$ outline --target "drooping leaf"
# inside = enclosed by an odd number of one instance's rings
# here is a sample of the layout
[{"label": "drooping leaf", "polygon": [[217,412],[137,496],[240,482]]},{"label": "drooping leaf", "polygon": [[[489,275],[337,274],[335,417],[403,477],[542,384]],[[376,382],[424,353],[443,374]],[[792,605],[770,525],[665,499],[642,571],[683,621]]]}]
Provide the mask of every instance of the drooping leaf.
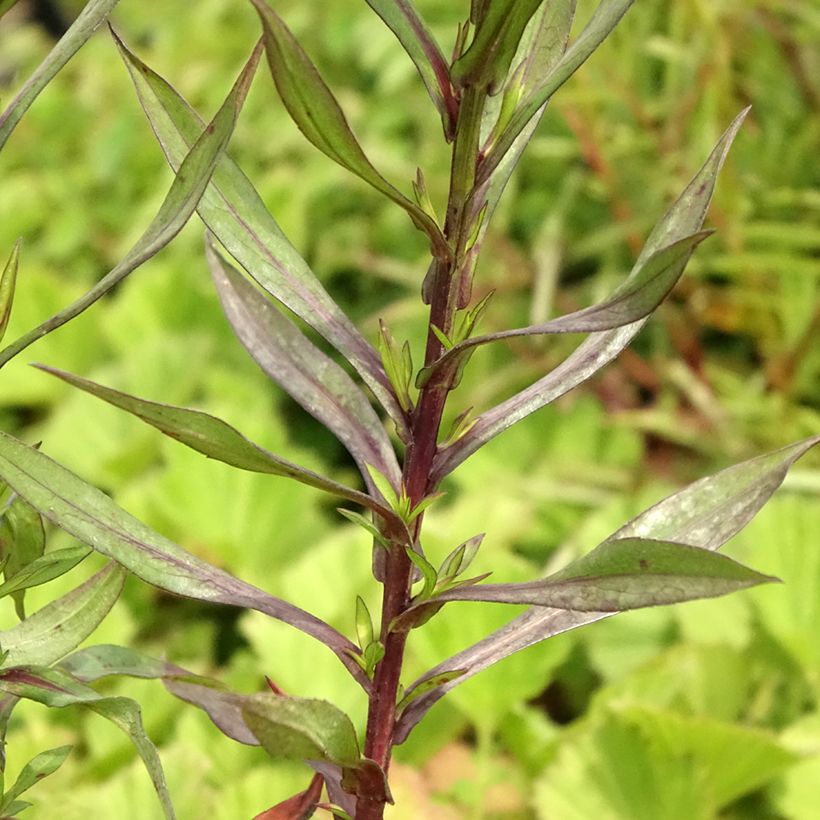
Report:
[{"label": "drooping leaf", "polygon": [[20,251],[22,240],[18,239],[13,248],[10,256],[0,276],[0,342],[5,335],[11,313],[14,298]]},{"label": "drooping leaf", "polygon": [[[715,550],[746,525],[780,485],[792,464],[820,441],[820,435],[733,466],[682,489],[657,504],[613,534],[611,538],[637,538],[676,539],[704,549]],[[401,742],[435,702],[450,689],[507,656],[561,633],[610,616],[607,612],[578,612],[546,607],[533,607],[484,639],[433,668],[408,688],[406,696],[412,698],[417,689],[437,676],[459,669],[463,674],[415,699],[403,713],[397,726],[396,741]]]},{"label": "drooping leaf", "polygon": [[439,227],[421,207],[406,197],[382,176],[371,163],[356,140],[340,107],[314,65],[280,17],[262,0],[252,0],[262,22],[269,66],[277,89],[287,110],[307,139],[330,158],[369,184],[407,212],[416,226],[428,236],[435,256],[448,258],[449,249]]},{"label": "drooping leaf", "polygon": [[446,138],[451,139],[454,135],[457,105],[450,83],[449,68],[439,47],[430,31],[410,0],[367,0],[368,4],[393,32],[415,65],[430,96],[441,115]]},{"label": "drooping leaf", "polygon": [[255,816],[252,820],[307,820],[314,815],[317,804],[321,798],[324,781],[323,775],[316,773],[305,790],[259,814]]},{"label": "drooping leaf", "polygon": [[323,700],[287,697],[265,694],[243,697],[242,714],[246,723],[266,751],[273,757],[300,760],[324,760],[344,767],[355,766],[361,758],[355,730],[348,716],[332,704]]},{"label": "drooping leaf", "polygon": [[194,599],[254,609],[290,624],[319,640],[330,648],[364,687],[368,683],[348,653],[357,651],[355,645],[323,621],[295,606],[238,579],[187,552],[121,509],[107,496],[43,454],[0,432],[0,476],[46,518],[98,552],[112,558],[145,581],[163,590]]},{"label": "drooping leaf", "polygon": [[68,572],[90,554],[91,550],[83,546],[73,546],[66,548],[52,551],[36,559],[14,574],[7,573],[8,580],[0,586],[0,597],[46,583]]},{"label": "drooping leaf", "polygon": [[597,304],[537,325],[497,332],[466,339],[448,350],[435,362],[420,372],[419,377],[428,383],[439,374],[449,374],[465,353],[475,347],[508,338],[562,333],[595,332],[623,327],[645,318],[655,310],[667,296],[682,274],[690,256],[698,245],[713,232],[700,231],[661,248],[647,258],[643,264],[636,265],[626,280],[605,300]]},{"label": "drooping leaf", "polygon": [[75,705],[84,706],[106,718],[128,735],[144,763],[162,805],[166,820],[174,820],[175,816],[160,760],[155,747],[146,734],[142,722],[140,706],[134,701],[124,697],[104,697],[91,688],[78,682],[63,670],[34,666],[23,666],[0,670],[0,690],[18,698],[30,699],[50,707],[58,708]]},{"label": "drooping leaf", "polygon": [[4,665],[47,665],[63,657],[74,649],[92,633],[108,613],[119,596],[126,576],[125,571],[116,564],[111,563],[79,587],[45,606],[8,630],[0,631],[0,646],[6,654]]},{"label": "drooping leaf", "polygon": [[[479,416],[470,430],[458,440],[438,454],[433,465],[433,481],[438,481],[491,439],[525,417],[573,389],[615,358],[641,330],[647,320],[642,319],[622,327],[591,334],[571,355],[554,370],[521,392]],[[706,162],[681,195],[651,232],[633,268],[633,272],[642,269],[658,251],[700,231],[719,173],[733,140],[747,113],[746,108],[735,119],[718,141]]]},{"label": "drooping leaf", "polygon": [[[10,135],[22,117],[40,93],[105,20],[120,0],[92,0],[84,8],[75,21],[51,51],[0,116],[0,150],[4,146]],[[3,13],[11,6],[6,3]]]},{"label": "drooping leaf", "polygon": [[66,745],[42,752],[34,757],[24,766],[13,785],[2,797],[0,804],[0,812],[5,817],[18,797],[37,783],[59,769],[68,756],[73,747]]},{"label": "drooping leaf", "polygon": [[207,249],[208,261],[223,309],[238,338],[262,369],[306,410],[336,435],[354,457],[368,486],[375,491],[367,465],[375,466],[396,487],[400,480],[400,471],[395,454],[383,425],[363,393],[342,368],[309,341],[292,322],[217,253],[209,243]]},{"label": "drooping leaf", "polygon": [[231,91],[211,122],[203,131],[183,161],[167,195],[154,219],[123,260],[77,301],[24,335],[0,352],[0,367],[28,346],[86,310],[142,264],[156,254],[175,237],[188,221],[207,186],[218,160],[228,143],[257,67],[261,52],[257,45]]},{"label": "drooping leaf", "polygon": [[[210,182],[197,206],[198,213],[211,232],[252,277],[269,293],[317,331],[350,362],[400,428],[406,428],[406,419],[390,390],[377,353],[330,296],[302,258],[284,235],[248,179],[230,157],[223,153]],[[176,171],[205,125],[198,115],[168,83],[135,56],[115,34],[116,42],[135,87],[141,104],[171,167]]]},{"label": "drooping leaf", "polygon": [[78,650],[62,660],[58,666],[76,679],[85,683],[96,681],[109,676],[125,676],[150,679],[182,677],[186,679],[193,679],[197,677],[188,671],[169,662],[153,658],[135,649],[116,645],[102,644]]},{"label": "drooping leaf", "polygon": [[581,33],[547,75],[523,101],[505,129],[479,169],[478,182],[486,181],[530,121],[550,98],[575,72],[591,55],[616,26],[635,0],[601,0],[593,15]]},{"label": "drooping leaf", "polygon": [[396,519],[389,510],[370,496],[334,481],[279,457],[256,445],[231,426],[219,419],[200,411],[153,402],[123,393],[63,371],[40,365],[36,365],[41,369],[113,405],[133,414],[172,438],[209,457],[245,470],[288,477],[367,507],[387,519]]}]

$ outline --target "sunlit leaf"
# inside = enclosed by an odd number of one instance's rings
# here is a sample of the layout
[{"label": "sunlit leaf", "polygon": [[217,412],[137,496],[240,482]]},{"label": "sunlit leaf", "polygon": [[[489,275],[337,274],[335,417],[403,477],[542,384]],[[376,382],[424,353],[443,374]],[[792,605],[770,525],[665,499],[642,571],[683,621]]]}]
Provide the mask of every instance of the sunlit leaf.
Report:
[{"label": "sunlit leaf", "polygon": [[44,751],[37,755],[24,766],[11,788],[4,794],[0,803],[0,811],[5,816],[14,802],[18,797],[37,783],[57,770],[67,758],[73,746],[67,745]]},{"label": "sunlit leaf", "polygon": [[22,241],[18,239],[13,248],[10,256],[0,276],[0,342],[4,337],[10,317],[14,298],[20,251]]},{"label": "sunlit leaf", "polygon": [[[23,571],[42,556],[45,550],[45,532],[40,515],[21,498],[15,497],[10,500],[0,519],[0,555],[5,561],[3,569],[5,578],[10,579]],[[24,596],[24,586],[10,591],[14,598],[17,614],[22,619],[25,615]]]},{"label": "sunlit leaf", "polygon": [[14,574],[6,572],[8,580],[0,585],[0,597],[19,591],[40,585],[61,576],[69,571],[90,554],[91,550],[83,546],[75,546],[52,551],[36,559]]}]

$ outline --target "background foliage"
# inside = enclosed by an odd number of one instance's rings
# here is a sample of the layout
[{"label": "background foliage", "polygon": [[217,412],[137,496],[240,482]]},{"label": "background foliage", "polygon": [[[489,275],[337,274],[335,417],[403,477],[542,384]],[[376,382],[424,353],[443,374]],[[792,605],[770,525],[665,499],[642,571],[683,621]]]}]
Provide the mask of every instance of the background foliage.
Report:
[{"label": "background foliage", "polygon": [[[476,571],[492,566],[495,580],[521,580],[574,558],[672,487],[750,455],[813,434],[820,426],[820,171],[817,166],[820,14],[811,2],[771,0],[641,0],[589,64],[557,95],[496,216],[477,279],[477,292],[498,291],[484,329],[522,325],[593,302],[622,277],[651,225],[740,107],[755,106],[727,161],[707,223],[720,230],[695,256],[682,283],[632,347],[601,376],[508,432],[457,472],[430,516],[426,549],[437,559],[478,530],[489,532]],[[820,470],[816,454],[799,463],[782,490],[730,547],[729,554],[784,579],[787,584],[672,608],[632,612],[531,648],[456,689],[398,752],[393,778],[401,808],[390,817],[601,820],[815,817],[820,800]],[[367,540],[311,488],[206,461],[134,420],[26,366],[37,359],[139,395],[214,412],[273,450],[352,482],[355,472],[342,447],[270,384],[241,351],[219,309],[203,259],[201,229],[195,220],[174,243],[102,303],[7,366],[0,381],[0,423],[114,495],[126,508],[190,550],[352,632],[355,594],[372,595]],[[117,262],[152,217],[171,178],[110,39],[98,34],[35,103],[0,157],[0,250],[26,238],[10,339],[74,299]],[[259,74],[232,143],[232,152],[331,293],[375,340],[379,315],[420,348],[426,317],[417,296],[426,249],[403,215],[313,150],[291,124],[264,73]],[[446,199],[446,150],[414,69],[382,23],[358,0],[318,4],[287,0],[277,5],[333,86],[369,154],[390,179],[410,180],[421,157],[435,204]],[[361,720],[366,705],[332,654],[295,631],[257,615],[176,600],[129,580],[125,595],[92,640],[131,644],[256,692],[267,673],[287,692],[328,698]],[[261,750],[232,745],[195,710],[182,709],[156,682],[116,683],[143,703],[148,731],[159,744],[180,817],[247,818],[304,785],[300,770],[272,764]],[[159,816],[152,788],[127,740],[94,715],[50,712],[28,702],[19,706],[8,739],[8,777],[45,745],[76,744],[68,763],[40,786],[28,818],[48,818],[57,800],[63,818]],[[167,0],[161,4],[122,3],[112,19],[122,34],[206,116],[214,112],[259,32],[255,13],[245,2]],[[524,386],[563,358],[577,337],[496,344],[476,354],[457,403],[481,410]],[[509,609],[453,604],[409,643],[408,680],[508,619]],[[51,47],[47,35],[16,12],[0,24],[0,92],[6,100]],[[442,43],[449,43],[467,3],[418,2]],[[40,594],[52,597],[98,567],[91,559]],[[4,629],[15,621],[10,600],[0,613]],[[55,530],[51,544],[66,547],[71,539]]]}]

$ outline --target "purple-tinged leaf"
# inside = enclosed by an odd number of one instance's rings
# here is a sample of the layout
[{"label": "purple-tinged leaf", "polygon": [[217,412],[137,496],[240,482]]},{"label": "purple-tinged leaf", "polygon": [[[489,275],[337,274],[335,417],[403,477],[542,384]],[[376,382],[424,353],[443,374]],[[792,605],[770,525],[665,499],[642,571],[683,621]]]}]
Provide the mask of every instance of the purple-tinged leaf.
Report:
[{"label": "purple-tinged leaf", "polygon": [[92,0],[84,8],[73,24],[69,28],[0,116],[0,150],[4,146],[15,127],[39,94],[108,17],[119,0]]},{"label": "purple-tinged leaf", "polygon": [[290,624],[327,645],[366,689],[368,682],[349,653],[358,651],[354,644],[326,623],[301,609],[240,580],[187,552],[117,506],[112,499],[40,452],[0,432],[0,477],[45,517],[83,543],[116,561],[146,582],[166,591],[194,599],[253,609]]},{"label": "purple-tinged leaf", "polygon": [[144,763],[162,805],[166,820],[174,820],[175,816],[161,764],[157,751],[145,732],[142,722],[140,706],[134,701],[124,697],[105,697],[78,681],[62,670],[35,666],[24,666],[0,670],[0,690],[14,697],[28,699],[56,708],[77,705],[86,707],[109,720],[129,736]]},{"label": "purple-tinged leaf", "polygon": [[212,121],[203,131],[183,161],[167,195],[154,219],[123,260],[77,301],[24,335],[0,352],[0,367],[31,344],[61,326],[87,309],[136,269],[166,246],[181,230],[195,210],[198,202],[209,182],[218,161],[229,141],[255,72],[261,53],[260,46],[257,45],[231,91]]},{"label": "purple-tinged leaf", "polygon": [[[700,549],[715,550],[743,528],[779,487],[793,463],[820,442],[820,436],[816,436],[749,460],[698,481],[664,499],[613,534],[610,539],[636,538],[684,541]],[[433,668],[408,688],[406,698],[412,701],[398,720],[395,742],[402,742],[431,706],[452,688],[507,656],[554,636],[613,615],[608,612],[578,612],[546,607],[533,607],[484,639]],[[414,694],[430,680],[456,670],[463,672],[459,676],[418,697]]]},{"label": "purple-tinged leaf", "polygon": [[13,574],[6,569],[7,580],[0,587],[0,597],[19,592],[48,582],[67,573],[88,556],[91,550],[84,546],[74,546],[53,551],[41,556]]},{"label": "purple-tinged leaf", "polygon": [[450,348],[436,362],[419,372],[419,378],[428,383],[441,377],[448,381],[466,352],[476,347],[496,341],[515,337],[567,333],[596,332],[623,327],[645,318],[655,310],[667,296],[681,276],[693,251],[713,231],[700,231],[662,248],[647,258],[643,264],[635,266],[626,280],[608,297],[601,303],[561,316],[542,324],[492,333],[467,339]]},{"label": "purple-tinged leaf", "polygon": [[601,0],[585,28],[547,75],[523,101],[479,168],[478,182],[486,181],[532,119],[552,96],[592,54],[616,26],[635,0]]},{"label": "purple-tinged leaf", "polygon": [[432,34],[410,0],[367,0],[368,4],[393,32],[415,65],[430,96],[441,115],[445,134],[449,141],[454,137],[458,105],[450,83],[448,64]]},{"label": "purple-tinged leaf", "polygon": [[111,563],[76,589],[49,603],[26,619],[7,630],[0,631],[0,646],[6,654],[4,665],[48,665],[58,660],[73,650],[93,632],[109,612],[119,596],[127,573],[116,564]]},{"label": "purple-tinged leaf", "polygon": [[[619,328],[593,333],[558,367],[526,389],[479,416],[470,430],[451,445],[439,452],[433,464],[432,477],[435,484],[490,440],[522,419],[565,394],[591,376],[615,358],[641,330],[648,319],[644,318]],[[633,274],[645,266],[654,254],[700,231],[721,168],[734,138],[748,112],[748,108],[739,114],[721,137],[705,163],[677,200],[652,230],[633,268]]]},{"label": "purple-tinged leaf", "polygon": [[58,666],[79,681],[86,683],[96,681],[109,676],[124,676],[148,679],[173,678],[181,677],[192,680],[198,677],[192,673],[167,661],[156,659],[131,648],[108,644],[101,644],[78,650],[62,660]]},{"label": "purple-tinged leaf", "polygon": [[237,336],[259,366],[306,410],[338,437],[355,459],[364,478],[371,490],[376,490],[366,465],[373,466],[386,476],[394,487],[399,487],[400,469],[393,449],[383,425],[364,394],[343,369],[318,348],[256,288],[223,259],[208,242],[206,255],[223,309]]},{"label": "purple-tinged leaf", "polygon": [[39,753],[24,766],[13,785],[0,799],[0,813],[4,818],[8,816],[12,805],[19,796],[46,777],[58,770],[67,758],[73,747],[69,745],[65,745]]},{"label": "purple-tinged leaf", "polygon": [[67,372],[41,365],[36,365],[40,369],[55,376],[136,416],[165,434],[204,455],[244,470],[287,477],[369,508],[384,518],[400,524],[398,518],[387,508],[368,495],[294,464],[271,453],[250,441],[234,428],[221,420],[201,411],[148,401],[98,384]]},{"label": "purple-tinged leaf", "polygon": [[10,256],[0,276],[0,342],[4,337],[10,317],[14,298],[19,260],[20,251],[22,240],[18,239],[13,248]]},{"label": "purple-tinged leaf", "polygon": [[356,805],[356,799],[342,789],[342,769],[338,765],[318,760],[312,760],[307,763],[312,769],[323,776],[329,799],[333,805],[338,807],[344,811],[351,817],[355,817]]},{"label": "purple-tinged leaf", "polygon": [[317,773],[305,790],[259,814],[255,816],[252,820],[308,820],[314,815],[317,805],[321,799],[324,782],[322,775]]},{"label": "purple-tinged leaf", "polygon": [[[349,361],[402,430],[406,429],[407,421],[391,391],[377,352],[361,335],[355,326],[329,295],[304,260],[286,238],[246,176],[227,154],[222,154],[210,183],[198,204],[197,210],[202,220],[219,241],[259,285],[319,333]],[[141,104],[170,166],[176,171],[204,126],[201,118],[167,82],[136,57],[115,34],[116,42],[135,87]]]},{"label": "purple-tinged leaf", "polygon": [[267,57],[273,80],[286,108],[305,137],[323,153],[370,185],[406,211],[418,229],[425,233],[430,241],[434,255],[442,259],[450,257],[450,250],[438,225],[419,205],[406,197],[382,176],[367,158],[350,129],[344,114],[314,65],[280,17],[262,0],[251,0],[259,15],[263,26]]}]

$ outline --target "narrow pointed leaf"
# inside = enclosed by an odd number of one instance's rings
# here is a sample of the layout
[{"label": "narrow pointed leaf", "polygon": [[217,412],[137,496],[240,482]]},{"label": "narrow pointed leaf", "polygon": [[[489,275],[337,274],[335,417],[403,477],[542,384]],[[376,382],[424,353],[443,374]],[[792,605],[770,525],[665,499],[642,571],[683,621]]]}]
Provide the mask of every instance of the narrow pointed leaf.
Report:
[{"label": "narrow pointed leaf", "polygon": [[329,702],[315,699],[295,698],[264,694],[244,697],[242,713],[246,723],[266,751],[273,757],[300,760],[322,760],[345,767],[354,765],[361,759],[354,727],[347,715]]},{"label": "narrow pointed leaf", "polygon": [[46,583],[68,572],[90,554],[91,550],[83,546],[74,546],[50,552],[36,559],[14,574],[7,574],[8,580],[0,586],[0,597]]},{"label": "narrow pointed leaf", "polygon": [[441,115],[446,136],[451,139],[454,135],[457,104],[450,83],[449,68],[438,45],[430,31],[410,0],[367,0],[368,4],[393,32],[415,65],[430,96]]},{"label": "narrow pointed leaf", "polygon": [[[433,480],[437,482],[490,440],[517,422],[563,395],[587,379],[615,358],[647,323],[645,318],[619,328],[593,333],[557,368],[524,390],[478,417],[473,426],[465,435],[437,455],[433,467]],[[700,230],[715,187],[716,180],[732,142],[748,112],[746,108],[735,119],[719,140],[706,162],[662,219],[656,224],[634,266],[633,273],[644,267],[652,256],[662,249],[694,235]],[[684,258],[677,264],[685,264]]]},{"label": "narrow pointed leaf", "polygon": [[67,758],[73,747],[66,745],[45,751],[37,755],[24,766],[12,787],[3,795],[0,810],[5,815],[9,808],[19,796],[43,779],[58,770]]},{"label": "narrow pointed leaf", "polygon": [[373,486],[366,464],[373,465],[397,486],[400,476],[398,462],[383,425],[363,393],[342,368],[308,340],[301,331],[235,269],[222,259],[209,243],[207,250],[208,260],[223,309],[237,336],[260,367],[304,408],[335,434],[351,453],[372,490]]},{"label": "narrow pointed leaf", "polygon": [[307,820],[312,817],[321,798],[324,782],[323,775],[316,773],[305,790],[259,814],[255,816],[252,820]]},{"label": "narrow pointed leaf", "polygon": [[616,26],[635,0],[601,0],[593,15],[579,36],[566,51],[560,60],[522,103],[481,167],[479,173],[479,182],[487,179],[532,119],[550,98],[575,72],[592,54]]},{"label": "narrow pointed leaf", "polygon": [[[671,495],[634,519],[611,536],[611,540],[633,538],[683,541],[700,549],[715,550],[743,528],[779,487],[793,463],[820,442],[820,436],[816,436],[741,463],[699,481]],[[401,742],[435,702],[456,685],[511,654],[559,634],[610,616],[607,611],[581,612],[547,607],[533,607],[481,641],[439,664],[409,687],[407,697],[411,698],[419,687],[435,676],[462,669],[463,674],[415,699],[403,714],[397,727],[397,742]]]},{"label": "narrow pointed leaf", "polygon": [[0,646],[7,655],[3,665],[48,665],[58,660],[73,650],[92,633],[108,613],[120,594],[127,573],[113,562],[77,588],[45,606],[26,619],[8,630],[0,631]]},{"label": "narrow pointed leaf", "polygon": [[[41,557],[45,550],[45,532],[40,515],[20,497],[13,497],[0,518],[0,556],[4,561],[3,571],[6,579],[16,576]],[[12,591],[17,613],[21,619],[25,617],[24,601],[25,597],[24,586]]]},{"label": "narrow pointed leaf", "polygon": [[25,84],[0,116],[0,150],[4,146],[10,135],[22,117],[40,93],[105,20],[120,0],[92,0],[84,8],[78,17]]},{"label": "narrow pointed leaf", "polygon": [[124,697],[104,697],[91,688],[74,680],[67,672],[33,665],[0,670],[0,690],[18,698],[28,699],[56,708],[77,705],[86,707],[109,720],[128,735],[145,765],[161,803],[166,820],[174,820],[175,816],[161,764],[157,751],[145,732],[142,722],[140,706],[134,701]]},{"label": "narrow pointed leaf", "polygon": [[151,657],[131,648],[107,644],[101,644],[78,650],[62,660],[58,666],[80,681],[86,683],[96,681],[109,676],[124,676],[150,679],[183,677],[190,680],[198,677],[186,670],[171,663]]},{"label": "narrow pointed leaf", "polygon": [[[198,214],[209,229],[236,260],[265,290],[317,331],[351,363],[401,429],[406,428],[406,419],[392,394],[375,349],[370,345],[327,292],[303,259],[287,239],[242,170],[224,153],[218,163],[210,183],[197,206]],[[199,116],[167,82],[136,57],[115,34],[116,42],[135,87],[141,104],[170,166],[176,171],[203,128],[203,123]]]},{"label": "narrow pointed leaf", "polygon": [[10,317],[14,298],[18,267],[20,249],[22,242],[19,238],[13,248],[10,256],[0,276],[0,342],[4,337]]},{"label": "narrow pointed leaf", "polygon": [[267,594],[196,557],[154,531],[119,507],[107,496],[43,454],[0,432],[0,476],[46,518],[96,551],[113,559],[145,581],[163,590],[194,599],[253,609],[290,624],[327,645],[364,687],[369,684],[348,653],[357,651],[355,645],[326,623],[292,604]]},{"label": "narrow pointed leaf", "polygon": [[207,186],[218,160],[228,143],[255,72],[260,55],[260,47],[257,46],[225,101],[209,125],[205,128],[184,160],[158,213],[147,229],[121,262],[107,274],[81,298],[28,333],[0,352],[0,367],[31,344],[61,326],[87,309],[146,261],[155,255],[175,237],[188,221]]},{"label": "narrow pointed leaf", "polygon": [[200,411],[148,401],[95,383],[70,373],[41,365],[36,365],[41,369],[99,398],[136,416],[172,438],[209,457],[245,470],[287,477],[365,506],[389,520],[397,520],[391,511],[369,496],[283,459],[254,444],[234,428],[219,419]]},{"label": "narrow pointed leaf", "polygon": [[426,233],[437,256],[446,257],[449,253],[447,244],[438,226],[422,208],[406,197],[384,178],[369,161],[354,136],[340,107],[314,65],[282,20],[263,0],[252,0],[262,22],[269,66],[278,91],[287,110],[307,139],[330,158],[366,182],[405,210],[419,229]]}]

